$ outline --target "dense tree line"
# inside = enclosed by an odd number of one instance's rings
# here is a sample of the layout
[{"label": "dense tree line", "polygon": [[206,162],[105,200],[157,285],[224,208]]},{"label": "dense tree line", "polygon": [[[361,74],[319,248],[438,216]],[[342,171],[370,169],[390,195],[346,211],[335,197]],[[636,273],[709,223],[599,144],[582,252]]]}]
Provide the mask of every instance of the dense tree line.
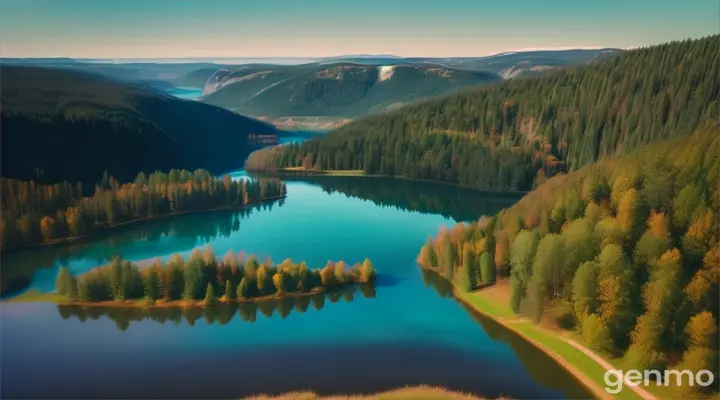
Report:
[{"label": "dense tree line", "polygon": [[161,299],[166,301],[183,300],[193,302],[202,299],[205,306],[215,305],[219,297],[224,301],[244,300],[268,296],[280,296],[291,293],[310,292],[316,288],[329,289],[349,284],[374,282],[375,276],[374,266],[368,258],[351,267],[342,261],[337,262],[329,261],[324,268],[309,269],[305,262],[296,263],[289,258],[275,266],[269,257],[261,265],[253,255],[246,256],[244,252],[237,254],[230,251],[219,260],[210,246],[202,250],[194,249],[187,260],[176,254],[165,263],[158,259],[144,268],[116,256],[109,265],[94,268],[76,278],[66,266],[59,270],[56,287],[57,293],[64,295],[71,301],[79,301],[84,303],[108,301],[124,301],[134,299],[146,299],[150,305]]},{"label": "dense tree line", "polygon": [[106,172],[100,183],[96,185],[92,196],[84,196],[83,184],[72,185],[66,182],[49,185],[39,184],[34,181],[23,181],[0,178],[0,199],[2,203],[0,229],[2,236],[1,246],[4,250],[61,239],[85,236],[98,229],[137,219],[168,214],[211,209],[226,206],[241,205],[284,196],[286,192],[285,184],[275,179],[254,179],[233,181],[228,174],[219,179],[202,169],[192,172],[184,170],[172,170],[168,173],[156,172],[146,176],[143,172],[138,174],[134,182],[121,184]]},{"label": "dense tree line", "polygon": [[75,305],[57,305],[58,311],[64,320],[74,317],[83,322],[97,319],[104,315],[114,321],[120,330],[125,331],[131,323],[146,320],[150,320],[163,324],[167,322],[178,324],[183,320],[190,326],[194,326],[196,322],[202,318],[210,325],[214,323],[225,325],[232,320],[237,317],[246,322],[253,323],[257,320],[258,312],[268,318],[273,317],[287,318],[292,312],[305,313],[309,309],[322,310],[327,302],[336,303],[342,300],[349,302],[354,301],[359,288],[360,295],[365,298],[376,298],[376,288],[373,283],[345,286],[334,291],[315,293],[308,296],[285,296],[275,299],[253,302],[223,302],[216,307],[186,307],[86,307]]},{"label": "dense tree line", "polygon": [[536,78],[518,79],[482,87],[409,106],[387,114],[359,119],[332,131],[326,137],[255,153],[248,159],[248,168],[270,170],[291,167],[300,167],[327,170],[363,170],[369,173],[448,181],[480,189],[508,190],[528,190],[559,172],[574,170],[604,157],[629,152],[651,142],[689,134],[704,123],[718,119],[720,87],[718,59],[720,55],[720,35],[696,40],[688,40],[624,52],[620,56],[581,67],[556,71]]},{"label": "dense tree line", "polygon": [[150,242],[157,242],[163,238],[172,237],[173,243],[182,248],[191,248],[208,244],[218,239],[227,238],[240,230],[242,221],[258,211],[265,210],[271,213],[274,207],[282,207],[285,199],[280,199],[216,212],[211,215],[189,215],[185,217],[159,219],[150,224],[125,231],[120,235],[114,235],[106,240],[100,239],[102,246],[94,246],[86,243],[64,246],[53,246],[43,250],[33,249],[3,254],[2,263],[2,274],[0,274],[0,297],[22,291],[30,285],[32,278],[37,271],[51,268],[55,265],[66,265],[81,259],[92,260],[98,265],[108,263],[114,255],[123,253],[127,245],[135,241]]},{"label": "dense tree line", "polygon": [[712,124],[686,138],[667,141],[649,146],[632,155],[589,165],[573,173],[552,178],[512,207],[492,217],[441,231],[438,237],[424,246],[418,258],[421,265],[439,272],[465,291],[494,280],[495,273],[509,275],[512,308],[515,313],[526,315],[537,322],[559,311],[565,320],[571,320],[587,345],[597,351],[622,356],[628,367],[641,370],[667,368],[713,371],[718,376],[718,335],[720,268],[719,221],[720,199],[720,128]]}]

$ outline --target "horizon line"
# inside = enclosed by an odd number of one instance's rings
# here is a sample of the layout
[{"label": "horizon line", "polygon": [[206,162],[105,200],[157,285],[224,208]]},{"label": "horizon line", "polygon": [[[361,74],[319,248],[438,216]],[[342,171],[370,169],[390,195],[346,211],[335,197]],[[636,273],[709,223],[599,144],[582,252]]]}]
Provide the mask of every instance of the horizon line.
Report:
[{"label": "horizon line", "polygon": [[634,46],[622,48],[617,47],[573,46],[565,47],[538,47],[522,48],[481,55],[439,56],[423,56],[419,55],[407,56],[402,56],[390,53],[356,53],[325,56],[198,56],[176,57],[93,57],[53,56],[17,57],[0,57],[0,59],[60,59],[83,60],[184,60],[210,59],[221,60],[244,59],[266,59],[323,60],[337,58],[361,57],[365,58],[374,57],[383,57],[403,59],[414,58],[446,59],[459,58],[482,58],[498,56],[507,54],[527,52],[550,51],[596,50],[629,50],[648,46]]}]

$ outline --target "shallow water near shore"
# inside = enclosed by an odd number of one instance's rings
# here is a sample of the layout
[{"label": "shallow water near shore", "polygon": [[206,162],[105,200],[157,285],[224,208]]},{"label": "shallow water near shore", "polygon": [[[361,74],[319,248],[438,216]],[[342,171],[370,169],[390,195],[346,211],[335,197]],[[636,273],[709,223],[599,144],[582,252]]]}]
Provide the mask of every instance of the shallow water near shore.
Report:
[{"label": "shallow water near shore", "polygon": [[[419,269],[414,260],[421,245],[442,226],[492,213],[512,203],[512,199],[472,199],[473,194],[433,184],[390,180],[384,184],[367,178],[319,178],[288,181],[288,199],[244,210],[180,216],[121,228],[107,236],[82,243],[17,252],[4,257],[3,264],[16,277],[27,280],[27,288],[51,292],[59,266],[66,263],[76,274],[103,263],[115,254],[137,261],[178,254],[187,255],[193,247],[210,244],[219,256],[231,249],[250,253],[279,262],[288,256],[317,269],[332,259],[354,263],[370,256],[380,276],[373,289],[366,287],[298,299],[276,300],[241,306],[220,306],[210,309],[132,310],[70,307],[41,303],[1,303],[0,308],[0,355],[3,398],[238,398],[255,393],[279,393],[306,388],[323,394],[376,392],[408,385],[437,385],[490,397],[503,395],[515,398],[586,398],[590,396],[571,376],[549,358],[497,324],[469,312],[448,295],[447,283]],[[240,170],[232,176],[239,179],[245,174]]]}]

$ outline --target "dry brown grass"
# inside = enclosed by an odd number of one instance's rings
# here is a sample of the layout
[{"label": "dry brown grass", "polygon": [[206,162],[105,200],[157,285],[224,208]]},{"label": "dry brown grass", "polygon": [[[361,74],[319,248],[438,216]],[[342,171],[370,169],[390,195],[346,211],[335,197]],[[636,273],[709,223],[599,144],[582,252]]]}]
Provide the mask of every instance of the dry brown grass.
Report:
[{"label": "dry brown grass", "polygon": [[[415,387],[408,387],[370,395],[344,395],[320,396],[311,392],[293,392],[275,396],[260,395],[246,398],[243,400],[484,400],[482,398],[469,394],[451,391],[442,387],[420,386]],[[500,398],[502,399],[509,400],[506,398]]]}]

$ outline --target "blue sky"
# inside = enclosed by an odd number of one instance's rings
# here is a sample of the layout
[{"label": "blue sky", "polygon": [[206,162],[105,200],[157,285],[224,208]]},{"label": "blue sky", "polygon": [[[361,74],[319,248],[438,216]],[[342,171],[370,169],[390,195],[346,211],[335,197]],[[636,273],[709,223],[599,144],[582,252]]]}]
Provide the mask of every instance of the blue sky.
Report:
[{"label": "blue sky", "polygon": [[654,44],[691,37],[695,38],[718,33],[719,0],[509,0],[251,0],[0,0],[0,57],[153,58],[176,57],[314,57],[366,53],[384,53],[405,56],[480,56],[506,51],[541,48],[630,47]]}]

